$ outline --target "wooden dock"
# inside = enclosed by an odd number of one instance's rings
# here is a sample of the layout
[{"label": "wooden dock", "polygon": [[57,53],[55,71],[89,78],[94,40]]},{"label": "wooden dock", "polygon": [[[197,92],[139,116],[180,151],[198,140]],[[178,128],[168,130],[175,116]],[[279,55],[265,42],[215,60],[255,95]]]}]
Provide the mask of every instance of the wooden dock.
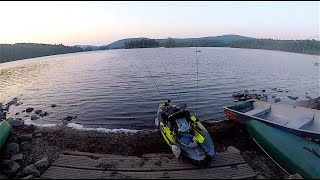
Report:
[{"label": "wooden dock", "polygon": [[219,153],[215,155],[215,158],[207,168],[201,168],[182,158],[177,159],[171,154],[147,154],[141,157],[131,156],[125,156],[102,154],[98,154],[79,152],[64,152],[53,164],[40,178],[59,179],[114,179],[112,178],[121,179],[142,178],[155,179],[165,178],[176,179],[232,179],[255,178],[256,174],[244,160],[239,153]]}]

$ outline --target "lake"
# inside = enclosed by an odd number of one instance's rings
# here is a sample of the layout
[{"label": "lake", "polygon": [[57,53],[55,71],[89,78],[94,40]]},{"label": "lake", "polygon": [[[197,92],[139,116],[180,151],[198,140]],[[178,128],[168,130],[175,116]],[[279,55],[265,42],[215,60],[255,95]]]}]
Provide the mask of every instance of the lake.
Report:
[{"label": "lake", "polygon": [[[155,129],[154,123],[159,103],[163,99],[171,99],[173,103],[178,101],[166,72],[167,71],[181,102],[186,103],[191,114],[195,114],[197,97],[197,83],[196,78],[197,64],[195,48],[148,48],[146,49],[123,49],[85,52],[51,56],[22,60],[0,64],[0,102],[6,103],[16,97],[24,104],[17,106],[11,106],[10,111],[7,117],[20,117],[24,119],[29,119],[22,111],[29,107],[46,111],[50,114],[33,122],[40,124],[52,124],[59,123],[67,116],[78,116],[70,122],[93,128],[122,129]],[[314,66],[314,62],[319,62],[319,56],[301,54],[266,50],[227,48],[207,48],[203,47],[198,54],[198,68],[199,72],[197,113],[200,120],[204,120],[223,116],[223,106],[234,104],[232,95],[234,91],[253,90],[259,93],[264,89],[270,100],[273,94],[283,99],[277,103],[292,104],[297,101],[287,98],[288,95],[299,97],[298,101],[306,99],[306,92],[313,98],[319,96],[319,66]],[[272,87],[284,90],[283,92],[272,91]],[[49,106],[56,103],[55,109]],[[159,95],[156,84],[160,91]]]}]

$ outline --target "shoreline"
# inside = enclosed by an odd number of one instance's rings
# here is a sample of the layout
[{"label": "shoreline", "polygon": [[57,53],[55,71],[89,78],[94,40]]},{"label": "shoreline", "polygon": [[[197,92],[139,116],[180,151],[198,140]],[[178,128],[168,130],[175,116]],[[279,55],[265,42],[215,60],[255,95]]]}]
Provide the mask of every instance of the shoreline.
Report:
[{"label": "shoreline", "polygon": [[[27,176],[31,173],[26,173],[25,169],[40,162],[47,161],[45,167],[35,169],[34,172],[40,172],[32,175],[34,178],[41,174],[65,151],[74,151],[94,153],[119,155],[126,156],[136,156],[141,157],[145,154],[164,153],[173,153],[162,137],[158,130],[144,130],[133,132],[105,132],[77,130],[70,127],[63,123],[53,127],[39,127],[32,124],[28,125],[23,123],[14,125],[11,133],[1,150],[0,157],[0,169],[3,172],[11,168],[14,170],[10,173],[0,173],[0,178],[22,178]],[[228,121],[208,122],[202,122],[212,137],[215,147],[215,152],[224,152],[228,151],[230,146],[238,150],[243,158],[256,173],[258,178],[274,178],[281,179],[286,178],[289,176],[275,164],[260,148],[251,138],[244,124],[236,123]],[[9,159],[15,155],[9,155],[5,153],[5,146],[11,143],[15,143],[19,146],[16,154],[22,154],[21,158],[17,160],[18,168],[16,167],[7,167]],[[320,97],[304,102],[300,102],[300,106],[311,107],[315,108],[320,106]]]}]

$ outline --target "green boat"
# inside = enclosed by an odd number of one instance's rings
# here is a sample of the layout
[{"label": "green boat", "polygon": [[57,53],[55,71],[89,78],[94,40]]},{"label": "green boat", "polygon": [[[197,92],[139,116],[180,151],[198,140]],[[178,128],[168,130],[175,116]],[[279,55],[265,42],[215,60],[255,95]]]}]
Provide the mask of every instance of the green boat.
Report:
[{"label": "green boat", "polygon": [[0,124],[0,150],[1,148],[5,142],[10,133],[12,129],[12,128],[11,124],[4,120],[4,122],[3,120]]},{"label": "green boat", "polygon": [[253,120],[248,123],[248,130],[251,136],[258,145],[278,164],[289,173],[292,174],[298,173],[304,178],[310,179],[311,178],[320,178],[320,145],[290,133],[271,127],[260,121]]}]

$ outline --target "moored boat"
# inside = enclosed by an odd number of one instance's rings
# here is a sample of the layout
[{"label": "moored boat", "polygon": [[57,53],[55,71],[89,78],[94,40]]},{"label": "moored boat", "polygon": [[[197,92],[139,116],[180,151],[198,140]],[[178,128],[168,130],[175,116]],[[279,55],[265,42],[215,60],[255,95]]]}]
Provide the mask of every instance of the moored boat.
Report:
[{"label": "moored boat", "polygon": [[299,107],[280,104],[272,103],[256,100],[249,100],[244,103],[232,106],[224,107],[224,112],[228,119],[234,121],[238,122],[247,123],[252,120],[256,120],[261,121],[269,125],[294,134],[314,141],[320,144],[320,110]]},{"label": "moored boat", "polygon": [[262,149],[268,155],[279,165],[284,169],[290,174],[295,174],[297,173],[306,179],[320,179],[320,145],[290,133],[271,127],[260,121],[253,120],[248,123],[247,129],[250,135],[253,139]]}]

